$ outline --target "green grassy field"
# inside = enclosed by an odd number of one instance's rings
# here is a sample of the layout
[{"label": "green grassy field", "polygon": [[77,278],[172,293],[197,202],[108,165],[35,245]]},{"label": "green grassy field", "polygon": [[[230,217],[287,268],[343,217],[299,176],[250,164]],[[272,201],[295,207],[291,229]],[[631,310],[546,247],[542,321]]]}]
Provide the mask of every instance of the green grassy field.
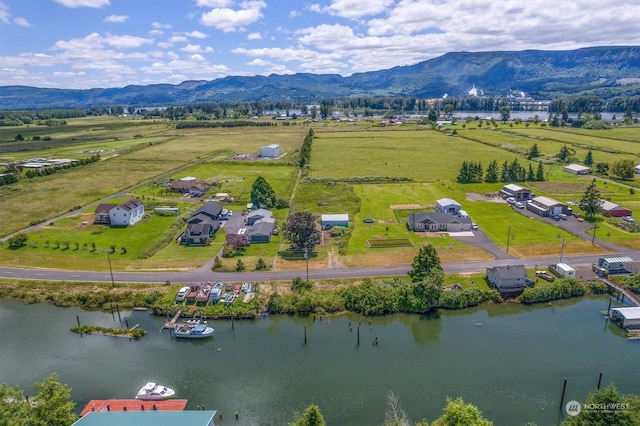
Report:
[{"label": "green grassy field", "polygon": [[[527,168],[529,163],[522,155],[536,142],[547,163],[567,143],[579,163],[591,148],[596,162],[611,162],[623,158],[636,158],[640,153],[640,137],[636,129],[625,128],[601,131],[500,124],[496,130],[470,125],[453,127],[446,132],[428,130],[412,124],[388,128],[375,127],[372,122],[315,124],[309,179],[296,183],[297,167],[289,165],[290,155],[275,161],[228,161],[232,155],[256,153],[265,144],[278,143],[289,154],[300,146],[309,127],[291,126],[176,130],[171,122],[115,117],[90,117],[67,120],[68,126],[53,127],[35,126],[3,129],[0,139],[0,160],[39,157],[78,158],[101,150],[103,161],[45,177],[28,180],[0,188],[0,236],[19,231],[33,221],[49,222],[53,217],[143,183],[130,192],[147,202],[176,203],[184,211],[199,206],[201,201],[166,192],[158,183],[167,178],[190,176],[221,183],[210,192],[228,192],[237,199],[226,208],[241,211],[246,207],[254,178],[263,176],[281,198],[291,198],[291,211],[309,210],[316,215],[331,213],[349,213],[351,222],[348,246],[329,236],[309,263],[312,268],[410,263],[421,244],[433,243],[443,261],[480,260],[492,258],[487,253],[445,235],[409,232],[404,223],[409,212],[432,208],[438,198],[455,198],[494,242],[505,250],[509,238],[509,253],[517,256],[552,255],[559,253],[563,238],[567,242],[565,254],[596,252],[600,249],[549,224],[525,218],[503,203],[492,202],[481,194],[498,192],[503,183],[461,185],[454,182],[463,160],[481,162],[485,169],[491,160],[512,162],[515,157]],[[79,269],[106,270],[105,252],[112,244],[117,247],[111,258],[115,270],[189,270],[207,263],[221,248],[225,238],[223,229],[209,247],[186,247],[170,242],[146,260],[137,257],[167,230],[175,218],[154,217],[127,229],[110,229],[95,225],[83,226],[81,221],[93,222],[93,207],[75,211],[72,218],[61,220],[29,235],[28,246],[14,251],[0,246],[2,264]],[[565,202],[579,200],[593,176],[579,177],[564,172],[562,164],[544,164],[549,182],[521,183],[536,192]],[[248,270],[253,270],[258,257],[280,269],[303,268],[305,262],[276,258],[277,251],[287,247],[278,235],[271,244],[254,244],[240,257]],[[612,182],[598,181],[602,196],[638,212],[640,199],[627,188]],[[639,248],[639,237],[602,222],[596,236],[628,247]],[[337,180],[363,176],[373,177],[410,178],[412,182],[389,184],[351,184],[333,181],[321,183],[312,179]],[[368,240],[409,239],[414,247],[369,248]],[[27,137],[51,135],[52,141],[14,141],[17,133]],[[237,258],[223,259],[223,270],[234,270]],[[279,225],[284,223],[288,209],[275,212]],[[374,218],[374,224],[363,223],[365,217]],[[459,136],[449,136],[454,127]]]}]

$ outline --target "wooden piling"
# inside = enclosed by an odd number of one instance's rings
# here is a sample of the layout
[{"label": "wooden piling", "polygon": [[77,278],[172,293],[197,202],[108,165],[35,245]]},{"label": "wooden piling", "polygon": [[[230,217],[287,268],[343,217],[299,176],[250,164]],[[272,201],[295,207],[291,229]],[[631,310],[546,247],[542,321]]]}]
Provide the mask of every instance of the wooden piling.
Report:
[{"label": "wooden piling", "polygon": [[610,295],[609,302],[607,312],[607,317],[611,316],[610,315],[612,301],[612,297]]},{"label": "wooden piling", "polygon": [[305,324],[304,329],[304,343],[306,346],[307,342],[307,328]]},{"label": "wooden piling", "polygon": [[600,390],[601,385],[602,373],[601,371],[599,374],[598,384],[597,385],[597,390]]},{"label": "wooden piling", "polygon": [[79,318],[79,315],[76,315],[78,327],[82,326],[81,325]]},{"label": "wooden piling", "polygon": [[129,326],[128,319],[125,319],[125,322],[127,330],[129,329]]},{"label": "wooden piling", "polygon": [[563,403],[566,389],[567,381],[566,376],[564,379],[563,387],[560,404],[560,409],[562,412],[563,407]]},{"label": "wooden piling", "polygon": [[360,341],[360,326],[358,326],[357,329],[357,344],[359,347]]}]

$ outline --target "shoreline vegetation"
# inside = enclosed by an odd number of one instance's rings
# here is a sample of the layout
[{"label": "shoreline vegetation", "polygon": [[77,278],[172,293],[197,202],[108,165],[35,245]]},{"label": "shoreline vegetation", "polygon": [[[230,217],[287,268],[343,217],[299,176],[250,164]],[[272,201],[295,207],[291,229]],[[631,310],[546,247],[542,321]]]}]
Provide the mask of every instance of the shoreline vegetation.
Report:
[{"label": "shoreline vegetation", "polygon": [[[0,298],[18,300],[28,304],[49,303],[59,307],[79,307],[86,310],[116,311],[147,307],[154,315],[171,316],[180,311],[183,318],[197,317],[208,319],[255,319],[266,313],[296,315],[332,315],[353,312],[368,316],[375,316],[399,313],[427,314],[440,309],[463,309],[485,304],[508,303],[532,304],[591,295],[614,294],[605,283],[596,280],[583,282],[573,279],[559,279],[552,283],[540,282],[534,287],[525,289],[521,296],[515,299],[504,300],[495,289],[466,286],[457,290],[411,282],[404,277],[345,279],[311,283],[299,278],[289,281],[259,283],[260,292],[247,304],[238,299],[231,307],[218,302],[213,305],[175,303],[175,294],[182,285],[166,283],[154,285],[121,283],[114,286],[110,283],[77,283],[6,279],[0,279]],[[640,293],[640,278],[621,278],[634,293]]]}]

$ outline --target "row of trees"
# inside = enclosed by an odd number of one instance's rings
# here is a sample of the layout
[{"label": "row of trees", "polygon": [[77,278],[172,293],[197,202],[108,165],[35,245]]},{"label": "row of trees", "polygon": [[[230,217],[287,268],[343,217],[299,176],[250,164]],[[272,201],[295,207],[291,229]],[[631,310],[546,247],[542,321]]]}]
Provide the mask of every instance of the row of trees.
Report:
[{"label": "row of trees", "polygon": [[305,169],[309,167],[310,163],[312,143],[313,143],[314,133],[313,129],[310,129],[303,142],[298,154],[298,164],[301,169]]},{"label": "row of trees", "polygon": [[540,161],[535,172],[531,163],[529,163],[529,168],[527,169],[519,163],[516,157],[510,164],[505,160],[503,164],[499,166],[496,159],[490,162],[485,172],[480,162],[468,161],[463,161],[456,180],[460,183],[479,183],[483,182],[490,183],[504,182],[545,181],[544,168]]}]

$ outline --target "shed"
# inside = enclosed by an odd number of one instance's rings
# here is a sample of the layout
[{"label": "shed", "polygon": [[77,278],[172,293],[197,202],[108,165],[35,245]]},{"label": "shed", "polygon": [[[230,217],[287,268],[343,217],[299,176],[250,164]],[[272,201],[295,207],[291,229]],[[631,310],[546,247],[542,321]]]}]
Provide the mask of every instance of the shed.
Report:
[{"label": "shed", "polygon": [[640,165],[636,165],[635,168],[635,172],[636,174],[640,174]]},{"label": "shed", "polygon": [[462,208],[460,204],[454,200],[449,198],[443,198],[436,201],[436,211],[443,213],[448,213],[457,214]]},{"label": "shed", "polygon": [[623,308],[611,308],[611,318],[620,322],[623,328],[640,328],[640,307],[625,307]]},{"label": "shed", "polygon": [[632,212],[630,209],[623,207],[612,202],[605,200],[600,200],[600,208],[603,214],[609,216],[614,217],[618,217],[631,216]]},{"label": "shed", "polygon": [[556,271],[561,274],[563,278],[575,278],[575,276],[576,270],[567,264],[565,263],[559,263],[555,265],[555,267]]},{"label": "shed", "polygon": [[260,155],[261,157],[274,158],[280,156],[280,146],[277,144],[272,144],[268,145],[261,148],[261,152]]},{"label": "shed", "polygon": [[349,227],[349,218],[348,214],[322,214],[321,217],[321,224],[323,230],[327,230],[332,228],[335,226]]},{"label": "shed", "polygon": [[570,165],[563,167],[566,172],[578,175],[583,175],[590,174],[592,171],[590,167],[584,166],[577,164],[570,164]]}]

